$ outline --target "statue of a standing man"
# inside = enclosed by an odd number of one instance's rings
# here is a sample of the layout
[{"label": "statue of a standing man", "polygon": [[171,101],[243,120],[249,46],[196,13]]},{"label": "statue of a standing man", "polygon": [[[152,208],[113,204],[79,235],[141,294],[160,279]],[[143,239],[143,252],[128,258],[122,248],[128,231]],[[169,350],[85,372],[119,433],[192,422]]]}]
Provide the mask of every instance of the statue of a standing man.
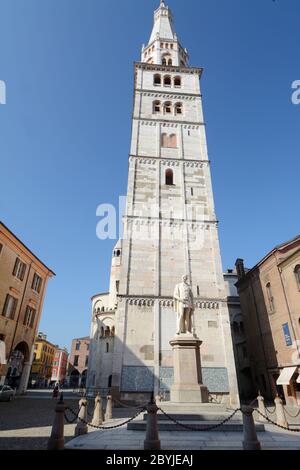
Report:
[{"label": "statue of a standing man", "polygon": [[193,322],[194,306],[194,302],[192,290],[188,282],[188,275],[183,275],[181,283],[175,286],[174,295],[174,307],[177,314],[177,334],[186,333],[193,333]]}]

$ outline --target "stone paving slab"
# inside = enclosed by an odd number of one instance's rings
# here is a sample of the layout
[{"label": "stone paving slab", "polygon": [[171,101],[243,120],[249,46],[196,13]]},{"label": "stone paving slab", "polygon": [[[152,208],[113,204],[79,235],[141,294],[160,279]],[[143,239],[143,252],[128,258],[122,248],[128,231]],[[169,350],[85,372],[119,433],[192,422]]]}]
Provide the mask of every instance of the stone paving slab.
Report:
[{"label": "stone paving slab", "polygon": [[[201,433],[193,432],[171,432],[163,431],[159,433],[162,450],[223,450],[225,449],[238,450],[242,449],[243,433],[237,432],[205,432]],[[69,441],[65,448],[74,449],[82,449],[135,450],[142,450],[146,433],[138,431],[128,431],[125,426],[116,430],[104,431],[96,431]],[[258,433],[258,438],[261,443],[262,449],[279,449],[300,450],[300,435],[296,435],[289,431],[277,432],[273,432],[271,426],[267,428],[265,433]]]}]

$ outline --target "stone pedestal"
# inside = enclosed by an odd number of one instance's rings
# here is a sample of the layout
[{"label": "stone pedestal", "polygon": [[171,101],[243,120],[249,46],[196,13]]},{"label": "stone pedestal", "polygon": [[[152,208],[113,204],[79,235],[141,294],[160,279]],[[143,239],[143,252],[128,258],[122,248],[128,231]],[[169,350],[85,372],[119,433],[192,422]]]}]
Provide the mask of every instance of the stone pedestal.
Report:
[{"label": "stone pedestal", "polygon": [[174,373],[174,382],[171,388],[171,394],[170,398],[172,403],[208,403],[208,388],[202,384],[201,364],[200,353],[200,345],[203,343],[195,336],[189,333],[177,335],[169,342],[173,349]]}]

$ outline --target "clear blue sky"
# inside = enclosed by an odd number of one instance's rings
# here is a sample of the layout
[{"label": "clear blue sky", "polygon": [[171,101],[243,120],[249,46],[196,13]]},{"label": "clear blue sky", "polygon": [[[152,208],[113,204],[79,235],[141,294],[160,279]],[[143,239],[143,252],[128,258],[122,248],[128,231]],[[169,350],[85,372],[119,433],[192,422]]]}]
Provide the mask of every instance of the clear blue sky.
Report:
[{"label": "clear blue sky", "polygon": [[[91,313],[90,296],[108,288],[111,252],[114,242],[97,240],[96,233],[96,205],[105,202],[117,204],[118,196],[126,194],[133,88],[133,60],[139,60],[141,44],[148,41],[152,25],[152,15],[159,2],[155,0],[0,0],[0,80],[5,80],[7,87],[7,104],[0,107],[0,219],[58,275],[49,282],[40,329],[48,334],[49,340],[69,348],[72,337],[89,335]],[[299,179],[300,107],[291,104],[291,83],[300,78],[299,57],[300,31],[300,0],[167,0],[175,16],[175,27],[182,44],[188,48],[192,65],[204,67],[202,91],[217,214],[220,224],[220,238],[224,268],[231,267],[238,256],[244,258],[248,267],[252,266],[273,246],[299,234]]]}]

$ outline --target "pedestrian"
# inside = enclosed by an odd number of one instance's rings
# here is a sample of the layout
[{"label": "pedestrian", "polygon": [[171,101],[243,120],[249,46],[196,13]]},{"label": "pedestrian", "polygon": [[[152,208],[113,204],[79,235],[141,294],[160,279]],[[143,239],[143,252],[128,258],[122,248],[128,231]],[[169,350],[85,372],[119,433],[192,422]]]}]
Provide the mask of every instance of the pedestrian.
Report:
[{"label": "pedestrian", "polygon": [[57,398],[59,393],[59,389],[58,385],[55,385],[54,389],[53,390],[52,398]]}]

